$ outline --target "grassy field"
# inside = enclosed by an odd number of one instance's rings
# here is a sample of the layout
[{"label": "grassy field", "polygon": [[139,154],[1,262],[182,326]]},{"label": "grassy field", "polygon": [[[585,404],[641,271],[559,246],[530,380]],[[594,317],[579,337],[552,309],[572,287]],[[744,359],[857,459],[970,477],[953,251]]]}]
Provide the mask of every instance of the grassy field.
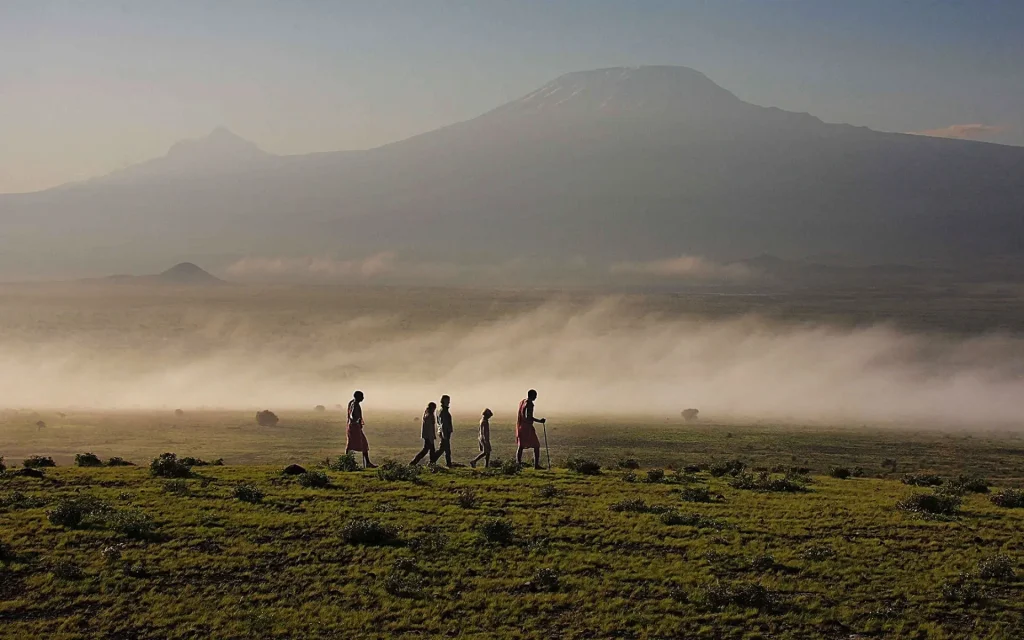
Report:
[{"label": "grassy field", "polygon": [[[607,470],[596,476],[561,470],[506,475],[499,470],[424,470],[413,480],[388,480],[371,471],[327,471],[328,487],[308,488],[277,466],[202,466],[180,481],[151,476],[146,459],[140,467],[47,469],[43,480],[6,474],[0,479],[0,539],[5,560],[0,567],[0,637],[219,638],[425,636],[479,637],[910,638],[1009,638],[1024,635],[1024,582],[1015,575],[1024,559],[1024,510],[997,507],[987,494],[964,493],[959,514],[936,516],[898,510],[897,502],[928,490],[882,479],[793,476],[792,493],[739,489],[759,476],[715,477],[705,470],[667,474],[648,482],[647,471]],[[259,503],[240,500],[239,485],[249,485],[263,494]],[[71,505],[84,511],[84,521],[72,527],[63,519]]]}]

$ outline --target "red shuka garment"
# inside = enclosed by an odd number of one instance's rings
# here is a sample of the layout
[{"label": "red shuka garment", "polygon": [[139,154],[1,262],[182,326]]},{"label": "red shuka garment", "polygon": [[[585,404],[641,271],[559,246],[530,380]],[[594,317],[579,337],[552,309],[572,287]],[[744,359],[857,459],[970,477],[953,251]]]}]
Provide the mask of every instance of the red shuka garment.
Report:
[{"label": "red shuka garment", "polygon": [[363,432],[364,422],[362,418],[361,408],[354,399],[349,402],[348,409],[347,429],[346,432],[347,438],[346,451],[356,451],[364,453],[368,453],[368,443]]},{"label": "red shuka garment", "polygon": [[516,438],[518,447],[540,449],[540,442],[533,423],[530,399],[523,399],[519,406],[516,428]]}]

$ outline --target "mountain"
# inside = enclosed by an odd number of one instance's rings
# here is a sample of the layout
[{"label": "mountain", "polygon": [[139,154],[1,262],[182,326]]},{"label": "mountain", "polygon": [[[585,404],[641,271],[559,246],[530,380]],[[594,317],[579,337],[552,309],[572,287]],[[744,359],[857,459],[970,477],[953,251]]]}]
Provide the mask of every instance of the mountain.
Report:
[{"label": "mountain", "polygon": [[468,281],[488,277],[549,282],[570,263],[591,280],[600,281],[614,265],[692,256],[723,264],[766,253],[790,260],[810,255],[845,255],[858,264],[940,264],[958,268],[993,260],[1019,261],[1024,246],[1024,148],[892,133],[824,122],[810,115],[748,104],[692,68],[652,67],[605,69],[567,74],[519,99],[472,119],[369,151],[270,157],[224,130],[197,142],[178,144],[167,156],[101,179],[34,194],[0,196],[0,273],[134,270],[183,257],[212,264],[310,265],[323,271],[321,256],[342,264],[337,273],[362,273],[354,264],[380,253],[398,256],[409,277],[456,273]]},{"label": "mountain", "polygon": [[105,278],[89,280],[88,282],[141,285],[172,286],[204,286],[225,284],[225,282],[192,263],[185,262],[176,265],[158,274],[138,276],[128,275],[116,275]]}]

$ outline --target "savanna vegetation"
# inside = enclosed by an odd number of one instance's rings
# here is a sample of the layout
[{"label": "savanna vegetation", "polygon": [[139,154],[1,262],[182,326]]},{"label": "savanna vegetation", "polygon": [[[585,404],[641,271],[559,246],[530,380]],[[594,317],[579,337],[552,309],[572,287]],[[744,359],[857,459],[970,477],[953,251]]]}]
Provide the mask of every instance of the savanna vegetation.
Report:
[{"label": "savanna vegetation", "polygon": [[374,471],[345,471],[336,459],[297,467],[218,465],[174,455],[182,473],[164,456],[132,466],[48,467],[43,479],[20,476],[12,465],[0,480],[0,635],[7,637],[231,638],[400,636],[793,638],[912,637],[1019,637],[1023,631],[1024,509],[1003,499],[1005,487],[947,477],[928,487],[887,479],[810,475],[800,468],[759,469],[743,460],[695,463],[674,468],[633,470],[611,463],[594,472],[591,461],[578,455],[571,465],[584,471],[409,468],[396,462]]}]

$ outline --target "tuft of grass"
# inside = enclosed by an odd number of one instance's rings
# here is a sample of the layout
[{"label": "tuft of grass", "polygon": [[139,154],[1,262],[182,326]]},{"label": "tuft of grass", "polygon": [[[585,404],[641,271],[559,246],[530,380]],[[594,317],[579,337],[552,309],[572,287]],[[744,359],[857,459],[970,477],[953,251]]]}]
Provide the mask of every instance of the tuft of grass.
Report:
[{"label": "tuft of grass", "polygon": [[371,546],[391,545],[397,541],[399,531],[396,526],[383,523],[377,520],[365,518],[357,518],[346,521],[340,529],[341,540],[349,544]]},{"label": "tuft of grass", "polygon": [[822,561],[837,556],[835,551],[830,545],[814,545],[803,550],[800,555],[807,560],[815,562]]},{"label": "tuft of grass", "polygon": [[660,519],[663,524],[671,526],[690,526],[698,528],[710,528],[720,530],[724,528],[724,524],[716,519],[697,514],[681,513],[674,510],[668,510],[661,514]]},{"label": "tuft of grass", "polygon": [[23,460],[22,464],[24,468],[31,468],[35,469],[44,468],[51,468],[57,466],[52,457],[46,456],[31,456]]},{"label": "tuft of grass", "polygon": [[233,495],[237,500],[248,503],[261,503],[264,498],[264,494],[257,486],[248,483],[244,483],[236,486],[233,491]]},{"label": "tuft of grass", "polygon": [[536,492],[538,497],[545,499],[559,497],[563,492],[551,483],[540,486]]},{"label": "tuft of grass", "polygon": [[502,475],[509,476],[516,476],[522,471],[522,465],[514,460],[510,459],[508,460],[502,461],[498,467]]},{"label": "tuft of grass", "polygon": [[633,458],[624,458],[617,461],[616,468],[627,470],[636,470],[640,468],[639,462]]},{"label": "tuft of grass", "polygon": [[0,474],[1,474],[5,473],[7,468],[4,462],[4,457],[0,455]]},{"label": "tuft of grass", "polygon": [[724,585],[718,582],[698,589],[694,599],[696,603],[704,608],[714,610],[721,610],[731,606],[762,611],[772,611],[781,608],[782,600],[779,593],[756,583],[742,582],[729,585]]},{"label": "tuft of grass", "polygon": [[778,565],[775,558],[772,554],[765,553],[754,556],[749,560],[749,566],[751,570],[758,572],[766,572],[775,569]]},{"label": "tuft of grass", "polygon": [[323,488],[330,485],[330,480],[325,472],[319,470],[315,470],[300,474],[297,478],[298,482],[301,486],[309,488]]},{"label": "tuft of grass", "polygon": [[135,466],[132,462],[126,460],[120,457],[110,457],[107,462],[105,466],[112,467]]},{"label": "tuft of grass", "polygon": [[527,585],[532,591],[553,593],[559,591],[560,587],[560,579],[558,574],[553,568],[541,568],[536,571]]},{"label": "tuft of grass", "polygon": [[706,486],[701,486],[697,487],[685,487],[680,492],[681,499],[686,502],[701,503],[710,503],[715,501],[715,497]]},{"label": "tuft of grass", "polygon": [[475,493],[472,489],[466,488],[456,492],[456,501],[459,506],[464,509],[472,509],[476,507],[478,503],[477,497]]},{"label": "tuft of grass", "polygon": [[165,482],[163,486],[163,492],[171,495],[182,496],[187,496],[190,492],[190,487],[188,482],[183,479],[173,479]]},{"label": "tuft of grass", "polygon": [[424,595],[424,583],[422,577],[414,573],[393,570],[384,577],[382,583],[386,592],[395,597],[413,599],[421,599]]},{"label": "tuft of grass", "polygon": [[630,472],[625,473],[622,477],[623,482],[629,483],[633,483],[637,482],[638,478],[636,473],[632,471],[628,471]]},{"label": "tuft of grass", "polygon": [[650,469],[647,473],[646,481],[649,483],[661,483],[665,478],[665,473],[663,469]]},{"label": "tuft of grass", "polygon": [[492,544],[506,545],[511,543],[515,537],[515,532],[514,527],[510,521],[502,518],[489,518],[481,523],[478,528],[478,532],[482,540],[487,543]]},{"label": "tuft of grass", "polygon": [[85,572],[79,565],[71,561],[65,560],[61,560],[54,563],[51,573],[57,579],[70,581],[79,580],[85,577]]}]

